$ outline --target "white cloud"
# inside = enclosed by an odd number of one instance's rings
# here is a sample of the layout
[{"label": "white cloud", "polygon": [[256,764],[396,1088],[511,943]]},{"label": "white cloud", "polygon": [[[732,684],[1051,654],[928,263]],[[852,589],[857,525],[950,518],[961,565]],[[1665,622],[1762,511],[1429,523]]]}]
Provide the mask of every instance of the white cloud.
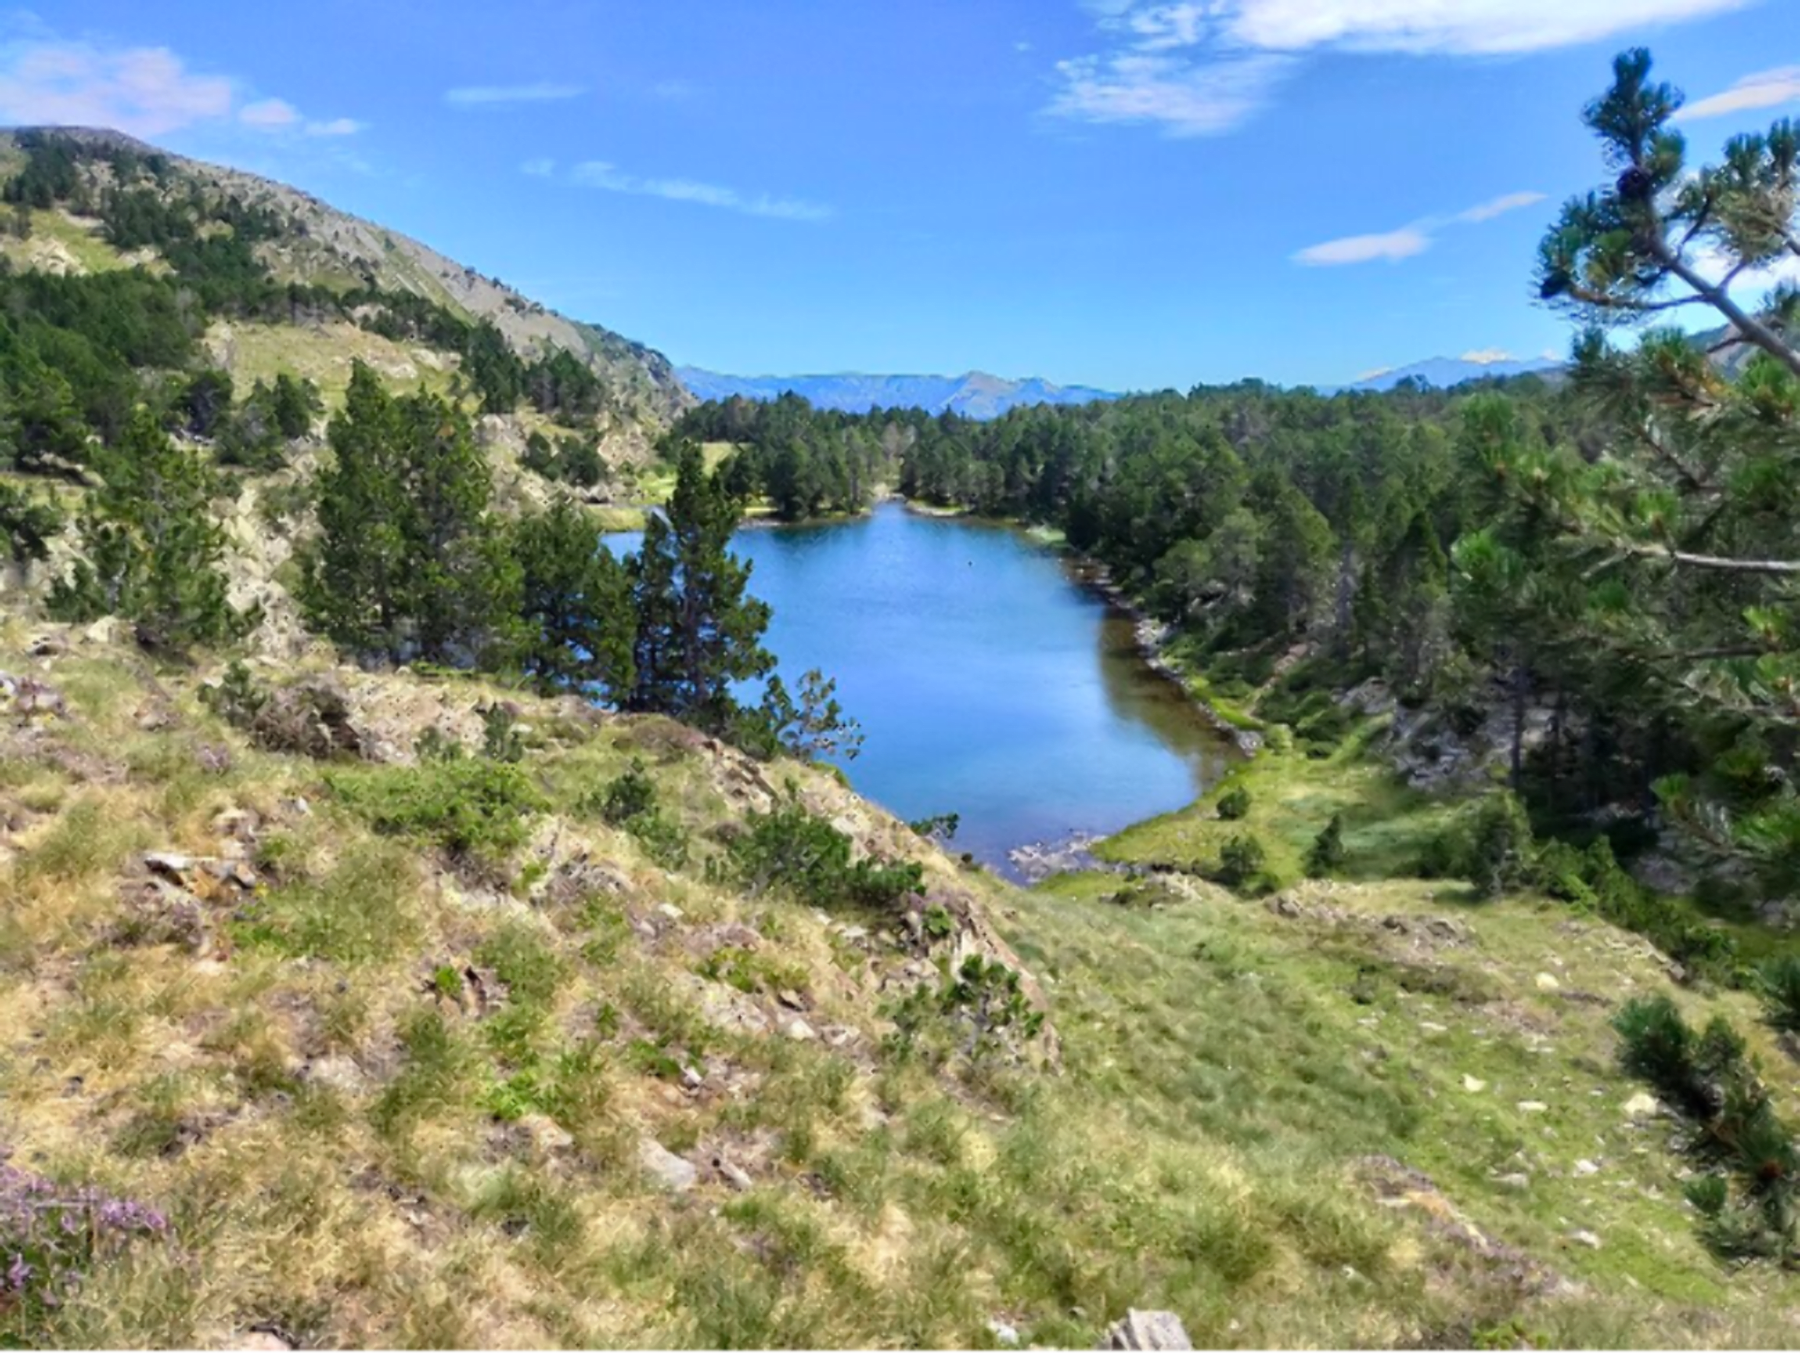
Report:
[{"label": "white cloud", "polygon": [[299,120],[300,115],[292,105],[279,98],[269,98],[246,105],[239,110],[238,119],[247,125],[262,128],[276,128],[290,126]]},{"label": "white cloud", "polygon": [[446,102],[460,106],[473,106],[553,101],[577,98],[586,91],[583,86],[549,82],[536,82],[522,85],[504,86],[475,86],[454,88],[447,91],[444,96]]},{"label": "white cloud", "polygon": [[523,162],[520,167],[522,173],[536,177],[549,177],[553,174],[555,167],[555,161],[548,157],[537,157]]},{"label": "white cloud", "polygon": [[1294,261],[1305,266],[1337,266],[1382,260],[1396,262],[1422,253],[1431,247],[1432,237],[1420,228],[1406,227],[1392,232],[1346,237],[1306,247],[1293,256]]},{"label": "white cloud", "polygon": [[624,172],[607,161],[587,161],[574,166],[570,173],[572,181],[585,186],[623,194],[655,197],[727,210],[758,217],[802,221],[821,221],[834,214],[830,206],[766,194],[747,195],[735,189],[693,180],[674,178],[646,178]]},{"label": "white cloud", "polygon": [[189,71],[180,57],[164,47],[104,50],[86,43],[49,40],[10,44],[0,51],[0,121],[16,125],[47,124],[106,127],[141,136],[158,136],[204,120],[229,117],[235,97],[231,79]]},{"label": "white cloud", "polygon": [[164,47],[109,48],[85,41],[62,39],[41,24],[34,24],[29,38],[0,44],[0,123],[100,127],[153,138],[199,124],[233,119],[240,125],[268,135],[303,129],[308,135],[338,137],[361,131],[363,124],[348,118],[303,123],[300,111],[284,98],[264,97],[245,102],[241,83],[230,77],[191,71],[180,56]]},{"label": "white cloud", "polygon": [[1523,191],[1503,195],[1458,213],[1455,220],[1466,223],[1481,223],[1511,211],[1531,206],[1546,200],[1546,194],[1535,191]]},{"label": "white cloud", "polygon": [[1497,348],[1488,348],[1464,352],[1460,357],[1462,361],[1480,365],[1486,365],[1514,360],[1514,355],[1508,350]]},{"label": "white cloud", "polygon": [[1179,57],[1135,51],[1061,61],[1056,67],[1064,85],[1049,108],[1052,113],[1094,123],[1119,124],[1148,123],[1158,125],[1169,135],[1181,137],[1215,134],[1230,130],[1264,105],[1270,92],[1291,64],[1285,57],[1253,56],[1202,64]]},{"label": "white cloud", "polygon": [[1306,266],[1337,266],[1382,260],[1396,262],[1425,252],[1441,230],[1448,226],[1484,223],[1504,214],[1545,200],[1545,194],[1533,191],[1520,191],[1499,196],[1451,215],[1427,217],[1392,231],[1345,237],[1306,247],[1293,255],[1293,261]]},{"label": "white cloud", "polygon": [[1218,34],[1230,41],[1265,50],[1300,51],[1333,44],[1355,50],[1424,54],[1511,54],[1563,47],[1747,7],[1756,0],[1223,0],[1207,7],[1216,14]]},{"label": "white cloud", "polygon": [[1149,123],[1178,136],[1230,131],[1264,105],[1289,61],[1322,49],[1424,55],[1496,55],[1548,50],[1747,7],[1759,0],[1084,0],[1095,19],[1103,50],[1057,62],[1058,89],[1048,108],[1053,114],[1099,123]]},{"label": "white cloud", "polygon": [[1729,89],[1686,105],[1676,113],[1676,121],[1695,120],[1775,107],[1800,99],[1800,66],[1789,66],[1748,75],[1734,83]]},{"label": "white cloud", "polygon": [[[1732,279],[1730,291],[1761,292],[1783,283],[1800,285],[1800,256],[1786,253],[1763,265],[1740,272]],[[1703,243],[1686,250],[1687,261],[1708,281],[1716,283],[1724,280],[1733,267],[1731,255],[1712,243]]]}]

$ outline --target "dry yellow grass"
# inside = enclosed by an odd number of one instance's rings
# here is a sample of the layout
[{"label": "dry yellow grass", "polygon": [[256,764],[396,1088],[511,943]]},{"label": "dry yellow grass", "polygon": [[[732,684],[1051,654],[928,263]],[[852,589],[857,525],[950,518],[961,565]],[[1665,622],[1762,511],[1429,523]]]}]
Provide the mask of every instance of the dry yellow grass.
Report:
[{"label": "dry yellow grass", "polygon": [[[1640,944],[1523,902],[1458,916],[1476,940],[1414,956],[1359,928],[1284,917],[1202,887],[1155,911],[1109,903],[1117,879],[1081,876],[1027,895],[967,873],[823,774],[784,765],[811,804],[887,854],[916,854],[932,882],[984,906],[1046,985],[1065,1051],[1062,1072],[937,1064],[887,1041],[908,958],[878,917],[820,914],[777,893],[746,897],[724,872],[724,839],[763,797],[735,759],[663,722],[598,718],[470,681],[341,675],[402,758],[422,727],[471,728],[475,703],[502,695],[521,704],[530,750],[521,766],[548,801],[505,866],[456,863],[422,839],[379,836],[344,787],[387,785],[376,773],[257,750],[200,706],[194,678],[71,636],[66,654],[28,658],[21,624],[0,625],[0,671],[31,671],[65,692],[70,719],[0,722],[0,1135],[19,1167],[150,1201],[171,1215],[175,1245],[141,1245],[98,1270],[37,1343],[229,1345],[257,1325],[326,1345],[990,1345],[995,1320],[1042,1344],[1089,1344],[1127,1305],[1175,1308],[1200,1343],[1328,1345],[1526,1339],[1573,1343],[1790,1343],[1793,1281],[1720,1272],[1693,1241],[1659,1128],[1621,1122],[1604,1009],[1535,986],[1549,966],[1567,994],[1664,983]],[[221,812],[249,811],[257,890],[212,909],[202,940],[144,930],[126,891],[145,848],[222,853]],[[640,756],[688,837],[689,864],[672,871],[578,804]],[[1350,917],[1436,916],[1426,884],[1382,883],[1308,898]],[[1429,1207],[1383,1208],[1356,1163],[1382,1151],[1433,1177]],[[1504,1259],[1473,1254],[1443,1228],[1455,1215],[1573,1284],[1553,1294],[1524,1291]],[[647,1139],[697,1168],[692,1190],[665,1193],[638,1166]],[[1442,991],[1408,992],[1402,961],[1445,970]],[[1369,1006],[1344,991],[1367,968],[1384,975]],[[1515,1154],[1534,1183],[1522,1194],[1495,1179]],[[1599,1252],[1566,1243],[1576,1220],[1605,1236]],[[1741,1000],[1688,999],[1751,1020]],[[1571,1171],[1590,1152],[1605,1162],[1597,1179]],[[781,1032],[796,1017],[818,1038]]]}]

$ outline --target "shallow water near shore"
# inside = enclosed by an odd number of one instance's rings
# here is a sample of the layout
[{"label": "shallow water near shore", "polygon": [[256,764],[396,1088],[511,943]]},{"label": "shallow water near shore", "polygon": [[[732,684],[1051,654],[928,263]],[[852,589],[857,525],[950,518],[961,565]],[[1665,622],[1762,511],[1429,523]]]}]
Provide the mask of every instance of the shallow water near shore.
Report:
[{"label": "shallow water near shore", "polygon": [[[857,790],[908,820],[954,811],[962,820],[952,847],[1016,878],[1010,849],[1088,834],[1103,835],[1188,803],[1228,770],[1234,751],[1172,682],[1151,669],[1137,648],[1132,620],[1081,579],[1066,558],[1009,527],[916,514],[886,502],[866,518],[815,526],[742,529],[732,549],[752,562],[751,592],[772,604],[775,615],[766,640],[791,691],[804,671],[817,667],[838,680],[838,698],[867,734],[862,754],[845,766]],[[635,533],[607,537],[615,552],[637,548]]]}]

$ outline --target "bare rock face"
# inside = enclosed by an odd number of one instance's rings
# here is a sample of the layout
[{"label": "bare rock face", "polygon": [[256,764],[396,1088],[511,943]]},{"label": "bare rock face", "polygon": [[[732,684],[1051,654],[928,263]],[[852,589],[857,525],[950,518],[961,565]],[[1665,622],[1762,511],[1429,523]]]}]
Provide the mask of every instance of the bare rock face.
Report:
[{"label": "bare rock face", "polygon": [[1101,1348],[1111,1350],[1190,1350],[1194,1348],[1182,1322],[1175,1314],[1165,1311],[1145,1311],[1130,1309],[1124,1319],[1112,1325]]}]

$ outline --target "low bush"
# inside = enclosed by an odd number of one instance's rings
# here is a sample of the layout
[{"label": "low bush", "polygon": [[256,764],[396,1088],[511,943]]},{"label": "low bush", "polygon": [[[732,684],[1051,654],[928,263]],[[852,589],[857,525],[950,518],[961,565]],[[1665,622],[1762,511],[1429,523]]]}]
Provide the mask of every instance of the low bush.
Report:
[{"label": "low bush", "polygon": [[600,818],[611,826],[622,828],[635,838],[654,861],[666,869],[679,869],[687,863],[689,856],[688,835],[677,820],[662,811],[655,782],[649,775],[641,758],[634,757],[625,772],[577,803],[577,811]]},{"label": "low bush", "polygon": [[1223,794],[1217,802],[1217,814],[1220,819],[1228,821],[1237,821],[1247,816],[1252,804],[1252,798],[1245,786],[1234,786]]},{"label": "low bush", "polygon": [[1308,877],[1318,879],[1327,878],[1342,868],[1347,858],[1347,853],[1343,839],[1343,823],[1341,814],[1333,814],[1327,825],[1314,840],[1307,853],[1305,867]]},{"label": "low bush", "polygon": [[1795,1260],[1800,1204],[1800,1160],[1791,1129],[1780,1120],[1739,1035],[1723,1017],[1715,1017],[1701,1033],[1694,1032],[1668,997],[1629,1001],[1613,1022],[1622,1039],[1621,1060],[1626,1070],[1651,1084],[1688,1127],[1683,1146],[1704,1172],[1689,1180],[1684,1193],[1699,1215],[1702,1241],[1721,1258],[1738,1262],[1765,1257],[1786,1266]]},{"label": "low bush", "polygon": [[335,795],[382,834],[408,836],[431,841],[454,855],[498,863],[528,839],[530,817],[548,805],[530,778],[516,765],[484,759],[439,760],[411,767],[388,767],[329,773],[326,780]]},{"label": "low bush", "polygon": [[754,893],[778,884],[808,903],[822,907],[847,904],[884,908],[896,904],[903,895],[920,889],[924,871],[916,862],[884,863],[868,859],[851,861],[851,840],[828,822],[808,812],[790,784],[788,797],[768,813],[751,813],[748,832],[733,841],[728,851],[739,880]]},{"label": "low bush", "polygon": [[1215,874],[1219,882],[1233,889],[1242,890],[1259,884],[1267,863],[1267,853],[1259,840],[1251,834],[1239,834],[1229,839],[1221,849],[1220,862]]}]

